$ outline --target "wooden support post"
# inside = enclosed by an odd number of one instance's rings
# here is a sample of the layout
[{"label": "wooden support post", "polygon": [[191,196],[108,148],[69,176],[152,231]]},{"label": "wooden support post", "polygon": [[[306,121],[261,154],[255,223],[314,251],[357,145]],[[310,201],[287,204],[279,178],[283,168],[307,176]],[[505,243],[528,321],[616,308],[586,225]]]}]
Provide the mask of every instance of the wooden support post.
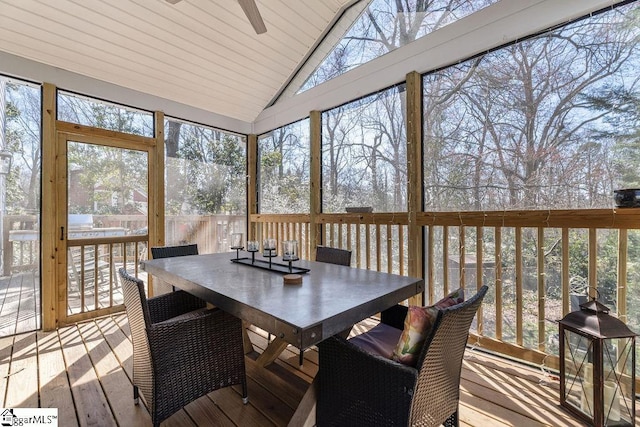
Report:
[{"label": "wooden support post", "polygon": [[[414,277],[423,277],[423,243],[422,228],[417,223],[417,214],[423,210],[423,164],[422,160],[423,154],[422,83],[422,75],[416,72],[409,72],[406,77],[406,118],[407,140],[407,163],[408,185],[407,191],[408,207],[408,275]],[[417,295],[411,299],[411,304],[423,305],[424,301],[423,295]]]},{"label": "wooden support post", "polygon": [[321,177],[321,136],[322,132],[321,115],[321,111],[310,111],[310,146],[311,150],[310,165],[310,240],[310,247],[311,249],[310,258],[315,260],[316,245],[322,244],[323,226],[317,222],[317,217],[322,211],[322,203],[321,190],[322,186]]},{"label": "wooden support post", "polygon": [[[149,234],[148,253],[150,253],[150,248],[154,246],[163,246],[165,243],[165,209],[164,205],[165,199],[164,173],[165,167],[165,145],[164,122],[164,114],[160,111],[156,111],[154,115],[155,133],[154,132],[155,146],[149,150],[148,190],[149,192],[149,212],[153,214],[148,217],[149,222],[148,227]],[[154,281],[151,275],[149,275],[148,286],[149,297],[154,295]]]},{"label": "wooden support post", "polygon": [[258,164],[257,163],[258,156],[257,135],[253,134],[248,135],[247,148],[247,215],[248,221],[247,236],[247,240],[256,240],[260,237],[257,234],[257,227],[256,223],[252,221],[252,215],[258,214],[258,200],[257,177]]},{"label": "wooden support post", "polygon": [[56,86],[44,82],[43,87],[42,116],[42,215],[40,221],[42,240],[41,244],[42,256],[41,272],[42,290],[42,326],[45,331],[54,330],[57,326],[59,318],[57,300],[58,302],[57,271],[56,265],[57,235],[56,212],[58,211],[56,201],[56,132],[55,127],[56,115]]}]

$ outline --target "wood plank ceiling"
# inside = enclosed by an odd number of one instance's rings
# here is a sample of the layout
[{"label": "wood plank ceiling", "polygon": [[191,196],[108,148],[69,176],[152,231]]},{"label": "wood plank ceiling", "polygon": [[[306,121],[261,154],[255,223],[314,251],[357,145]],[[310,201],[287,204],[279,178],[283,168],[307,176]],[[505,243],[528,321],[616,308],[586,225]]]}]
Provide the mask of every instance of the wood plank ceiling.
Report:
[{"label": "wood plank ceiling", "polygon": [[18,56],[243,121],[252,122],[282,88],[348,0],[256,0],[257,5],[267,27],[266,34],[256,35],[238,3],[232,0],[183,0],[174,6],[163,0],[0,0],[0,50]]}]

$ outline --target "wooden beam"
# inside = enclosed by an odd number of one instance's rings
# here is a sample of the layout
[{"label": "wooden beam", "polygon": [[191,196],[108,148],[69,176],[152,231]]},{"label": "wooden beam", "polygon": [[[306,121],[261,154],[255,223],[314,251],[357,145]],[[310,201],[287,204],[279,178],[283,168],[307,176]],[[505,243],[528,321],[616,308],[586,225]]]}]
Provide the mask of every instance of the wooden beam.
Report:
[{"label": "wooden beam", "polygon": [[[154,114],[154,146],[148,150],[148,192],[149,196],[148,205],[148,222],[149,240],[148,244],[149,248],[148,253],[150,253],[150,248],[156,246],[163,246],[165,243],[165,190],[164,182],[165,162],[165,154],[164,113],[157,110]],[[150,275],[148,281],[149,296],[154,296],[154,279]]]},{"label": "wooden beam", "polygon": [[248,219],[247,240],[257,240],[259,236],[257,234],[257,224],[251,219],[253,215],[258,214],[258,187],[257,189],[258,154],[257,135],[253,134],[249,134],[247,142],[247,209]]},{"label": "wooden beam", "polygon": [[310,237],[311,259],[315,259],[316,246],[322,243],[323,230],[323,226],[316,221],[318,215],[322,212],[321,177],[321,138],[322,134],[321,111],[310,111],[310,148],[311,154],[310,161],[310,215],[311,233]]},{"label": "wooden beam", "polygon": [[[423,277],[423,246],[422,229],[417,220],[417,214],[423,210],[423,168],[422,155],[423,151],[422,84],[422,75],[414,71],[407,74],[406,79],[406,111],[407,157],[407,168],[408,182],[407,186],[408,214],[408,275],[414,277]],[[422,305],[424,299],[422,294],[412,298],[411,304]]]},{"label": "wooden beam", "polygon": [[56,86],[45,82],[43,86],[42,115],[42,197],[41,233],[42,267],[41,275],[42,285],[42,326],[45,332],[57,328],[58,320],[56,260],[57,240],[56,214],[57,210],[56,195],[56,132],[55,128],[56,116]]},{"label": "wooden beam", "polygon": [[58,327],[68,324],[67,297],[68,284],[67,239],[68,234],[67,227],[67,178],[67,141],[65,133],[55,132],[55,138],[52,145],[55,150],[55,181],[54,190],[56,207],[55,214],[55,220],[53,230],[56,247],[55,260],[55,274],[57,298],[57,314],[56,318]]}]

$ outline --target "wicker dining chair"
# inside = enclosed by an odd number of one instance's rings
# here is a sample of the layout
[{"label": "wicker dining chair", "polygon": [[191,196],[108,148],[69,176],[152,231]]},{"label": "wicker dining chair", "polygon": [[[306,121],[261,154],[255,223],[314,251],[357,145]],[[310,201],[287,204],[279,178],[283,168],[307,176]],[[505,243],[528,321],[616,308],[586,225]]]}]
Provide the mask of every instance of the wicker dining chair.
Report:
[{"label": "wicker dining chair", "polygon": [[351,260],[352,254],[351,250],[340,249],[336,248],[318,245],[316,249],[316,261],[321,262],[334,264],[347,266],[351,266]]},{"label": "wicker dining chair", "polygon": [[[318,245],[316,248],[316,261],[321,262],[339,265],[347,266],[351,266],[351,257],[352,251],[348,250]],[[299,355],[299,365],[302,366],[304,361],[304,350],[300,350]]]},{"label": "wicker dining chair", "polygon": [[147,299],[142,281],[128,274],[124,268],[119,268],[124,296],[124,302],[129,323],[133,345],[133,391],[134,403],[138,405],[140,392],[150,412],[154,427],[189,403],[214,390],[237,384],[241,384],[243,404],[248,402],[241,320],[219,309],[206,309],[203,301],[181,290]]},{"label": "wicker dining chair", "polygon": [[192,255],[198,255],[198,248],[197,244],[189,244],[185,245],[170,246],[156,247],[152,247],[151,251],[153,259],[165,258],[172,257]]},{"label": "wicker dining chair", "polygon": [[[152,247],[151,250],[152,258],[155,259],[184,256],[195,255],[199,255],[197,244],[188,244],[186,245],[167,246],[159,247]],[[172,286],[172,291],[176,290],[175,286]]]},{"label": "wicker dining chair", "polygon": [[[382,356],[368,352],[346,339],[336,336],[318,343],[319,353],[317,426],[440,426],[457,426],[461,367],[471,323],[487,291],[487,286],[483,286],[471,299],[451,307],[439,310],[432,333],[426,340],[415,367],[404,365]],[[402,331],[404,317],[401,312],[406,313],[407,307],[397,305],[388,312],[382,312],[382,322]]]}]

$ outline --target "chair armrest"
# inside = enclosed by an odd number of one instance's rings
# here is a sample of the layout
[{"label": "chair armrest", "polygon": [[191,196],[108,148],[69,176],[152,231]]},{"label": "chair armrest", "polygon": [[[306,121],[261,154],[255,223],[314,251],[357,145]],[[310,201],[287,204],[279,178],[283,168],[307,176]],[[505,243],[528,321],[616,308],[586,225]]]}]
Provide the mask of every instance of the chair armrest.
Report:
[{"label": "chair armrest", "polygon": [[401,305],[395,305],[386,310],[381,312],[381,322],[397,329],[404,330],[404,322],[408,311],[408,307]]},{"label": "chair armrest", "polygon": [[317,421],[319,425],[331,420],[337,425],[408,425],[409,415],[413,395],[419,372],[415,368],[406,366],[386,358],[368,353],[343,338],[334,336],[318,344],[319,352],[318,393]]},{"label": "chair armrest", "polygon": [[206,302],[182,290],[172,292],[147,299],[150,317],[152,324],[164,321],[171,318],[197,309],[206,307]]}]

